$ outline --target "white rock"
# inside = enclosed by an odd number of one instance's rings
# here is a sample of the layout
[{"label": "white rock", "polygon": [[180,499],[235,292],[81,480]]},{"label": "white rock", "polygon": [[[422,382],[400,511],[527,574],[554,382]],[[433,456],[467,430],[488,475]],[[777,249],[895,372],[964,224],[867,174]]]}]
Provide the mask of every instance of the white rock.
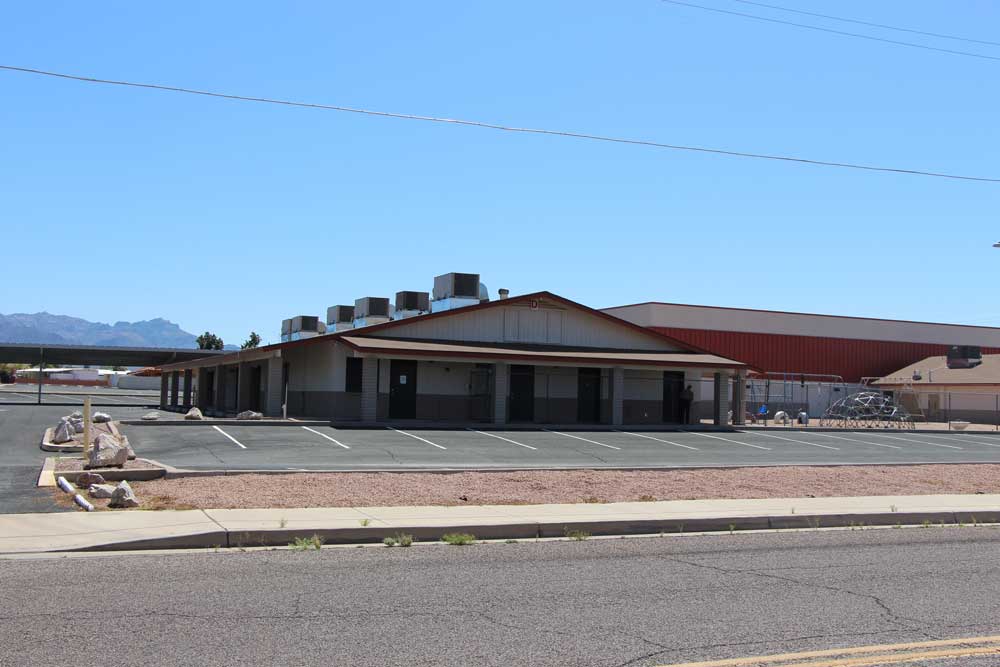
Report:
[{"label": "white rock", "polygon": [[73,411],[68,417],[71,419],[81,419],[84,417],[83,416],[82,412],[78,411]]},{"label": "white rock", "polygon": [[109,507],[118,508],[123,508],[138,507],[140,504],[135,495],[128,482],[123,480],[115,488],[112,494]]},{"label": "white rock", "polygon": [[104,423],[112,421],[111,415],[103,412],[95,412],[92,417],[92,421],[95,423]]},{"label": "white rock", "polygon": [[239,420],[259,420],[263,419],[262,413],[254,411],[247,410],[239,413],[236,418]]},{"label": "white rock", "polygon": [[203,415],[200,409],[196,407],[192,407],[185,415],[184,418],[188,420],[200,420],[204,419]]},{"label": "white rock", "polygon": [[55,428],[51,439],[53,443],[60,444],[70,442],[73,440],[74,429],[69,421],[64,417]]},{"label": "white rock", "polygon": [[147,421],[151,421],[158,420],[160,416],[158,412],[153,411],[146,414],[141,417],[142,420]]},{"label": "white rock", "polygon": [[91,498],[111,498],[116,487],[109,484],[92,484],[87,490]]},{"label": "white rock", "polygon": [[82,433],[84,430],[84,422],[82,418],[76,418],[71,416],[68,420],[73,429],[75,433]]},{"label": "white rock", "polygon": [[127,436],[122,435],[120,440],[120,444],[127,450],[128,456],[128,460],[134,460],[136,457],[134,450],[131,446]]},{"label": "white rock", "polygon": [[97,436],[90,450],[88,462],[85,468],[118,467],[123,467],[128,459],[128,449],[121,444],[113,435],[101,433]]}]

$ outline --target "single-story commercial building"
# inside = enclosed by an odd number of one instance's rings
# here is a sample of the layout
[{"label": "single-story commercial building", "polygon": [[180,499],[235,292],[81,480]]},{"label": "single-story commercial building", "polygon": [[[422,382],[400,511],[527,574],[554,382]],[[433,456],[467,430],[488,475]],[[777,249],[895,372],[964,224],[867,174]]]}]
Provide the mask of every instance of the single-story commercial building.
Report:
[{"label": "single-story commercial building", "polygon": [[[747,366],[548,292],[534,293],[489,301],[479,291],[464,297],[439,289],[439,283],[479,285],[476,274],[446,274],[435,279],[434,301],[427,302],[426,293],[399,292],[395,309],[386,308],[385,299],[358,299],[356,308],[340,306],[330,308],[326,334],[162,367],[161,406],[166,409],[196,405],[208,414],[231,414],[250,409],[274,416],[281,415],[366,423],[407,420],[456,423],[597,424],[650,424],[694,422],[707,417],[719,424],[728,423],[731,404],[742,405]],[[690,401],[685,388],[709,383],[713,389],[708,399]],[[734,410],[733,423],[743,423],[743,410]]]},{"label": "single-story commercial building", "polygon": [[950,368],[947,356],[932,356],[902,368],[874,382],[873,386],[881,390],[892,392],[900,403],[910,412],[929,421],[944,421],[965,420],[973,422],[992,424],[1000,424],[1000,354],[983,354],[979,365],[969,368]]}]

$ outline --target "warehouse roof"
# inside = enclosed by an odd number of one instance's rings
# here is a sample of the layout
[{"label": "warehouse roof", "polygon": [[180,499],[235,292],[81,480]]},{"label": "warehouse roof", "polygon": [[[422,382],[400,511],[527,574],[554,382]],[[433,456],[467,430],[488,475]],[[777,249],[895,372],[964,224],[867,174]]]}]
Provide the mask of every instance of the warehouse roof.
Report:
[{"label": "warehouse roof", "polygon": [[359,336],[341,336],[340,341],[358,352],[464,359],[498,359],[514,361],[584,363],[626,365],[685,366],[702,366],[716,368],[745,368],[744,364],[713,355],[697,353],[606,350],[531,345],[503,344],[455,343],[382,338]]},{"label": "warehouse roof", "polygon": [[[1000,385],[1000,355],[983,355],[981,364],[973,368],[965,369],[951,369],[947,367],[947,357],[942,355],[929,357],[894,372],[872,383],[881,386],[898,386],[909,384],[915,386],[964,385]],[[920,379],[913,379],[916,372]]]}]

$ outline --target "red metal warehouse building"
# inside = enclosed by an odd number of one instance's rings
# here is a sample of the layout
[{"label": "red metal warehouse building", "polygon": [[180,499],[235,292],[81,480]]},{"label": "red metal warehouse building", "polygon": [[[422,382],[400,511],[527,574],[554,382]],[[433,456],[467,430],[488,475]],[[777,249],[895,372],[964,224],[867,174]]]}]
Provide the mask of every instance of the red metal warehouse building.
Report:
[{"label": "red metal warehouse building", "polygon": [[944,355],[952,345],[980,346],[983,354],[1000,353],[1000,328],[842,316],[653,302],[648,302],[603,309],[607,313],[665,334],[717,355],[743,362],[763,372],[839,376],[846,382],[855,383],[866,377],[881,377],[931,356]]}]

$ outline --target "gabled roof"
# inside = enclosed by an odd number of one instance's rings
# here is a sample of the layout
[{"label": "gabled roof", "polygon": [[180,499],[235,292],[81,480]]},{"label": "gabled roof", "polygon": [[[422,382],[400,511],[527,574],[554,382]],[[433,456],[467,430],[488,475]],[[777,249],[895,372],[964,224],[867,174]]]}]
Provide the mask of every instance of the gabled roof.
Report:
[{"label": "gabled roof", "polygon": [[[942,355],[929,357],[909,365],[878,380],[872,384],[880,386],[895,386],[910,385],[915,386],[970,385],[1000,385],[1000,355],[982,355],[982,364],[970,369],[951,369],[947,367],[947,357]],[[915,380],[913,376],[919,371],[920,380]]]},{"label": "gabled roof", "polygon": [[[503,299],[499,299],[459,308],[420,315],[400,320],[395,320],[359,328],[324,334],[310,338],[268,345],[248,352],[264,353],[336,341],[348,337],[377,337],[379,333],[393,328],[409,326],[416,322],[442,318],[463,316],[469,313],[539,300],[546,299],[602,319],[631,331],[691,353],[713,355],[708,351],[667,335],[655,331],[547,291],[540,291]],[[242,359],[237,352],[210,360],[213,365],[233,362],[238,359]],[[198,364],[174,364],[163,368],[169,370],[193,366]],[[716,357],[734,367],[744,365],[730,360]]]},{"label": "gabled roof", "polygon": [[461,359],[491,359],[530,362],[546,362],[605,365],[680,366],[741,369],[746,365],[713,355],[681,352],[631,351],[574,348],[570,349],[553,346],[481,343],[458,343],[359,336],[344,336],[339,340],[354,350],[365,353]]}]

